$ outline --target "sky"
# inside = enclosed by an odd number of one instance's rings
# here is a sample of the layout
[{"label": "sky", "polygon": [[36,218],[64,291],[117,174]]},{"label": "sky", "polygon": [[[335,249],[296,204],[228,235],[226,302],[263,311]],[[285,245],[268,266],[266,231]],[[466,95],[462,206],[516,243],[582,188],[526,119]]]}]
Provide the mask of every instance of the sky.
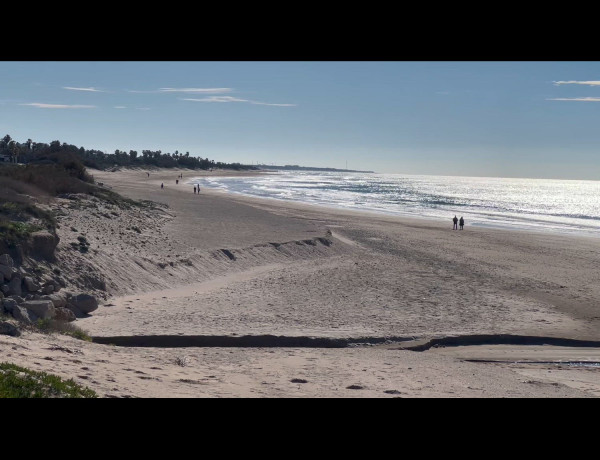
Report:
[{"label": "sky", "polygon": [[163,61],[95,61],[0,62],[0,136],[7,134],[18,141],[50,142],[54,140],[111,153],[118,150],[152,150],[188,152],[192,155],[223,162],[258,163],[372,170],[381,173],[600,180],[600,62],[418,61],[247,61]]}]

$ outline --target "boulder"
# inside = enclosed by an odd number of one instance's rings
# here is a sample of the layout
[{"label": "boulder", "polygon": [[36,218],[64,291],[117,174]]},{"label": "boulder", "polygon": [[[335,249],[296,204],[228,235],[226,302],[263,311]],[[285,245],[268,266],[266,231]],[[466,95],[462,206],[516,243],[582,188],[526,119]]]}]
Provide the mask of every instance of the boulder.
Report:
[{"label": "boulder", "polygon": [[52,294],[55,290],[55,288],[53,284],[48,284],[44,286],[43,285],[42,292],[47,295]]},{"label": "boulder", "polygon": [[20,331],[13,325],[7,322],[3,321],[4,322],[0,322],[0,335],[7,335],[16,337],[20,336]]},{"label": "boulder", "polygon": [[5,297],[3,292],[1,290],[0,293],[0,301]]},{"label": "boulder", "polygon": [[37,320],[37,316],[31,311],[26,309],[19,305],[17,305],[12,309],[11,313],[14,319],[27,324],[35,322]]},{"label": "boulder", "polygon": [[22,294],[21,283],[21,279],[19,278],[13,277],[9,283],[8,284],[8,294],[11,295],[16,295],[20,296]]},{"label": "boulder", "polygon": [[77,318],[84,318],[88,316],[87,314],[83,312],[73,305],[69,303],[66,304],[68,305],[64,308],[66,308],[73,312]]},{"label": "boulder", "polygon": [[5,280],[9,281],[12,277],[13,269],[12,267],[6,265],[0,264],[0,272]]},{"label": "boulder", "polygon": [[0,265],[3,265],[7,266],[12,267],[14,266],[14,262],[12,258],[9,254],[4,254],[0,255]]},{"label": "boulder", "polygon": [[66,307],[67,303],[66,299],[62,295],[56,294],[52,294],[48,295],[40,296],[40,300],[48,300],[52,301],[55,307]]},{"label": "boulder", "polygon": [[21,305],[32,312],[37,316],[44,319],[49,318],[53,318],[55,314],[55,308],[52,302],[47,300],[36,300],[32,301],[26,301]]},{"label": "boulder", "polygon": [[90,313],[98,308],[98,303],[97,299],[93,296],[88,294],[78,294],[80,295],[73,296],[69,299],[69,303],[79,310],[84,313]]},{"label": "boulder", "polygon": [[10,313],[15,308],[19,305],[18,304],[14,299],[9,298],[6,298],[2,299],[2,305],[5,311]]},{"label": "boulder", "polygon": [[9,288],[8,284],[5,284],[0,287],[0,290],[2,290],[3,294],[8,295]]},{"label": "boulder", "polygon": [[21,297],[22,296],[15,295],[11,295],[10,298],[16,301],[19,305],[23,303],[26,300]]},{"label": "boulder", "polygon": [[69,309],[63,307],[59,307],[55,309],[55,315],[54,319],[61,321],[70,322],[75,321],[76,317],[75,313]]},{"label": "boulder", "polygon": [[40,289],[40,285],[31,278],[32,277],[26,276],[23,279],[23,284],[27,291],[31,292],[35,292],[39,290]]},{"label": "boulder", "polygon": [[58,236],[52,234],[46,231],[38,231],[40,232],[35,232],[30,235],[31,247],[34,255],[41,257],[47,260],[54,260],[54,255],[56,247],[59,241]]}]

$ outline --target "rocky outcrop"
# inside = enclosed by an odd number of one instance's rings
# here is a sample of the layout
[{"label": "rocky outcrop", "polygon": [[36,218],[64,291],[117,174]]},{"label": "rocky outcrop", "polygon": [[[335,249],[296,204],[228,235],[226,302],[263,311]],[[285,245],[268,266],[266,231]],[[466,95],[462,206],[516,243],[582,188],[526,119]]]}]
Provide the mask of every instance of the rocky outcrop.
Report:
[{"label": "rocky outcrop", "polygon": [[[98,308],[98,300],[94,296],[83,293],[74,296],[65,291],[59,292],[67,284],[59,275],[61,271],[56,269],[50,272],[34,261],[29,260],[27,269],[20,263],[16,265],[10,254],[0,254],[0,313],[8,314],[20,322],[27,323],[35,322],[39,318],[73,322],[78,317],[84,317]],[[39,236],[35,239],[41,243],[47,237]]]},{"label": "rocky outcrop", "polygon": [[40,297],[40,300],[48,300],[52,301],[55,307],[58,308],[66,307],[67,303],[67,302],[66,298],[62,295],[58,294],[53,294],[49,295],[45,295]]},{"label": "rocky outcrop", "polygon": [[23,284],[27,291],[30,292],[35,292],[39,290],[41,286],[30,277],[26,275],[23,279]]},{"label": "rocky outcrop", "polygon": [[8,322],[4,321],[0,322],[0,335],[7,335],[16,337],[20,336],[20,331],[13,325]]},{"label": "rocky outcrop", "polygon": [[9,254],[4,254],[0,255],[0,265],[2,265],[7,266],[12,268],[14,266],[14,262],[12,258]]},{"label": "rocky outcrop", "polygon": [[71,322],[76,320],[76,316],[74,312],[66,308],[62,307],[59,307],[55,309],[55,315],[54,319],[61,321]]},{"label": "rocky outcrop", "polygon": [[21,322],[29,324],[29,323],[33,323],[37,320],[37,316],[31,311],[24,308],[19,304],[12,309],[11,314],[13,318]]},{"label": "rocky outcrop", "polygon": [[21,296],[22,292],[22,286],[21,288],[22,281],[20,277],[16,277],[14,274],[11,280],[8,284],[8,295],[16,295]]},{"label": "rocky outcrop", "polygon": [[12,274],[13,270],[12,266],[4,265],[5,264],[0,264],[0,272],[2,275],[5,281],[10,281],[11,277],[12,279]]},{"label": "rocky outcrop", "polygon": [[38,231],[40,232],[35,232],[30,235],[30,240],[31,250],[34,255],[50,261],[55,260],[55,249],[59,242],[59,237],[46,231]]},{"label": "rocky outcrop", "polygon": [[68,299],[68,306],[72,306],[76,309],[84,313],[90,313],[98,308],[98,303],[97,299],[93,296],[88,294],[79,294]]},{"label": "rocky outcrop", "polygon": [[39,318],[49,319],[54,317],[56,313],[54,305],[52,301],[44,300],[36,300],[32,301],[25,301],[22,305],[23,307],[32,312]]}]

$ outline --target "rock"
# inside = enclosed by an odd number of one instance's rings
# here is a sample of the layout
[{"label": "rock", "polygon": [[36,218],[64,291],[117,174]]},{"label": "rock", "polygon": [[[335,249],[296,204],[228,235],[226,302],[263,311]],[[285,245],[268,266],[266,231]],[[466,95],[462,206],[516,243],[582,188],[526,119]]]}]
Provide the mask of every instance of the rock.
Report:
[{"label": "rock", "polygon": [[52,301],[55,307],[66,307],[67,303],[66,299],[61,295],[57,294],[52,294],[48,295],[40,296],[40,300],[48,300]]},{"label": "rock", "polygon": [[42,288],[42,292],[47,295],[52,293],[56,290],[55,289],[53,284],[47,284]]},{"label": "rock", "polygon": [[5,311],[10,312],[8,313],[12,312],[12,310],[18,306],[18,304],[15,299],[8,298],[6,298],[2,300],[2,305]]},{"label": "rock", "polygon": [[73,304],[67,303],[66,308],[72,312],[74,313],[74,314],[77,318],[81,318],[86,317],[86,314],[80,310],[75,306]]},{"label": "rock", "polygon": [[19,305],[23,303],[26,300],[21,297],[22,296],[15,295],[11,295],[10,298],[16,301]]},{"label": "rock", "polygon": [[54,253],[59,240],[58,236],[53,235],[46,231],[38,231],[40,232],[35,232],[30,235],[31,246],[33,251],[33,255],[41,257],[47,260],[54,260]]},{"label": "rock", "polygon": [[37,320],[37,316],[33,312],[26,309],[19,305],[17,305],[12,309],[11,313],[14,319],[27,324],[35,322]]},{"label": "rock", "polygon": [[75,307],[79,310],[84,313],[90,313],[98,308],[98,303],[97,299],[93,296],[88,294],[80,294],[75,296],[74,296],[69,299],[69,303]]},{"label": "rock", "polygon": [[31,277],[27,276],[26,275],[23,279],[23,283],[25,288],[30,292],[35,292],[39,290],[40,289],[40,285],[34,281]]},{"label": "rock", "polygon": [[12,258],[9,254],[4,254],[0,255],[0,265],[3,265],[7,266],[12,267],[14,266],[14,262]]},{"label": "rock", "polygon": [[62,321],[71,322],[75,320],[76,316],[74,312],[69,309],[62,307],[58,307],[55,311],[55,315],[54,319]]},{"label": "rock", "polygon": [[0,264],[0,273],[2,273],[4,279],[8,281],[12,278],[12,275],[13,271],[12,267],[6,265]]},{"label": "rock", "polygon": [[4,284],[0,289],[1,291],[2,289],[3,294],[7,295],[9,290],[8,284]]},{"label": "rock", "polygon": [[22,294],[21,283],[21,279],[19,278],[13,277],[9,283],[8,286],[9,287],[8,292],[9,295],[16,295],[20,296]]},{"label": "rock", "polygon": [[4,298],[4,294],[1,290],[0,293],[0,301]]},{"label": "rock", "polygon": [[20,331],[13,325],[7,322],[3,321],[4,322],[0,322],[0,335],[7,335],[16,337],[20,336]]},{"label": "rock", "polygon": [[37,316],[41,318],[50,318],[54,317],[55,313],[55,308],[52,301],[44,300],[37,300],[33,301],[25,301],[22,306],[33,312]]}]

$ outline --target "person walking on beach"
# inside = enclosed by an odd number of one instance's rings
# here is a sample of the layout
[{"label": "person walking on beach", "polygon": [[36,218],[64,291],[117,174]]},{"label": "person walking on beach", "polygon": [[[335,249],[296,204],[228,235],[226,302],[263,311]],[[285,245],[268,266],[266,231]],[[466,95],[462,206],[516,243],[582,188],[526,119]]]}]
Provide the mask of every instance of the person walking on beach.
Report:
[{"label": "person walking on beach", "polygon": [[147,175],[149,179],[149,172],[147,172]]},{"label": "person walking on beach", "polygon": [[461,230],[463,230],[464,222],[464,220],[462,216],[461,217],[459,221],[460,229]]},{"label": "person walking on beach", "polygon": [[164,183],[161,183],[161,189],[164,189]]},{"label": "person walking on beach", "polygon": [[458,219],[455,215],[453,219],[453,230],[456,230],[457,228]]},{"label": "person walking on beach", "polygon": [[179,181],[177,178],[176,180],[176,184],[177,186]]},{"label": "person walking on beach", "polygon": [[196,190],[197,192],[196,187],[196,186],[194,186],[194,194],[196,194]]}]

